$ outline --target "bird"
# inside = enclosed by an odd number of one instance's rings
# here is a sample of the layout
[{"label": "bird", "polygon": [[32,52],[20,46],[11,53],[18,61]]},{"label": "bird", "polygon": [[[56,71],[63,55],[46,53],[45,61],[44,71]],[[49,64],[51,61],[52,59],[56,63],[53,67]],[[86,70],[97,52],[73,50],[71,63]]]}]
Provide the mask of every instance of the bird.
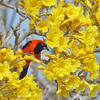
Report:
[{"label": "bird", "polygon": [[[49,52],[49,50],[46,43],[44,41],[40,40],[32,40],[28,42],[27,42],[22,48],[23,53],[27,53],[31,54],[39,60],[41,59],[41,54],[42,50],[48,50]],[[23,68],[22,72],[20,74],[19,79],[23,79],[26,75],[29,67],[29,64],[32,62],[28,60],[27,59],[26,64]]]}]

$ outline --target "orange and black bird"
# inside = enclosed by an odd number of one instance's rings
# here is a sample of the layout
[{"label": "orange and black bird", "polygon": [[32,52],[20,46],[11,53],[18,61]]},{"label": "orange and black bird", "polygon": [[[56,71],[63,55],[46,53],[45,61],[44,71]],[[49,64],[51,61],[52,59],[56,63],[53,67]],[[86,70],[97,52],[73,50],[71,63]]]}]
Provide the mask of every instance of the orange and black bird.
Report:
[{"label": "orange and black bird", "polygon": [[[27,53],[31,54],[37,58],[39,61],[41,57],[41,51],[44,50],[49,50],[46,43],[41,40],[33,40],[31,41],[30,41],[24,45],[22,49],[23,53]],[[21,79],[25,77],[27,73],[29,65],[31,61],[28,61],[27,59],[26,64],[23,68],[23,70],[20,74],[19,80],[20,79]]]}]

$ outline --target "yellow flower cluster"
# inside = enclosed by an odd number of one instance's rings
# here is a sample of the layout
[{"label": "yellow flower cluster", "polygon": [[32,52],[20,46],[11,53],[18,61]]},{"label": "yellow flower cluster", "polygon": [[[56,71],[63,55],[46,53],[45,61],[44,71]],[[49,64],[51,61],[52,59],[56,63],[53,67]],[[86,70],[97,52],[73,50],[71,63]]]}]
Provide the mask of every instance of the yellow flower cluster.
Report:
[{"label": "yellow flower cluster", "polygon": [[56,80],[58,85],[58,89],[57,94],[60,96],[64,95],[62,96],[68,97],[70,92],[74,89],[78,92],[80,91],[84,91],[86,86],[89,88],[89,96],[94,97],[96,96],[96,90],[100,90],[100,86],[96,83],[97,84],[89,84],[85,79],[87,76],[92,81],[97,78],[98,78],[98,72],[99,66],[97,62],[96,61],[96,56],[94,52],[96,48],[96,47],[100,46],[100,0],[73,0],[73,3],[65,3],[64,0],[21,0],[20,4],[24,9],[30,17],[30,28],[35,28],[39,31],[46,35],[46,41],[49,47],[53,48],[53,55],[47,54],[46,55],[51,58],[51,62],[46,65],[48,66],[44,67],[40,66],[39,69],[43,71],[43,75],[45,75],[46,79],[50,81],[52,80]]},{"label": "yellow flower cluster", "polygon": [[[18,50],[16,54],[14,54],[13,50],[4,48],[0,50],[0,100],[9,100],[7,99],[14,100],[41,100],[41,98],[42,92],[33,80],[33,76],[31,74],[29,77],[27,76],[21,80],[18,79],[19,75],[22,70],[24,65],[26,64],[25,60],[29,59],[33,60],[34,58],[27,56],[23,57],[22,54],[22,50]],[[15,68],[17,69],[16,72],[14,72]]]}]

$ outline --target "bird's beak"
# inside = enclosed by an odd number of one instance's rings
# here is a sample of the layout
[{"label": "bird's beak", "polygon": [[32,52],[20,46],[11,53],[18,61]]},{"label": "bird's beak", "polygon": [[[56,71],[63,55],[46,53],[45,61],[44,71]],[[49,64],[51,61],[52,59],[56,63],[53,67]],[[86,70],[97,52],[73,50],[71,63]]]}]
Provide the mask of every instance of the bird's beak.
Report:
[{"label": "bird's beak", "polygon": [[47,47],[46,48],[49,52],[49,48]]},{"label": "bird's beak", "polygon": [[43,50],[48,50],[49,51],[48,47],[47,46],[43,48],[45,49]]}]

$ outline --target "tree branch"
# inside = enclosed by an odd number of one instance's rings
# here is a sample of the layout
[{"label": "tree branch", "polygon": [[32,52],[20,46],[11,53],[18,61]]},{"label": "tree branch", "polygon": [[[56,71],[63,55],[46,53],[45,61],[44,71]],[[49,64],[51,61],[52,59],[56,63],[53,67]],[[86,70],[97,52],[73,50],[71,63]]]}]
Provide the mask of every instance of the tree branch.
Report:
[{"label": "tree branch", "polygon": [[27,17],[26,16],[29,18],[26,14],[25,12],[24,12],[20,9],[15,7],[10,4],[5,3],[2,1],[0,1],[0,5],[5,7],[10,8],[14,10],[20,15],[23,17]]},{"label": "tree branch", "polygon": [[9,41],[13,34],[13,32],[11,32],[2,44],[1,47],[1,48],[5,46],[5,44]]},{"label": "tree branch", "polygon": [[20,47],[21,43],[21,42],[29,36],[33,34],[35,34],[40,36],[44,36],[46,35],[41,35],[41,34],[36,32],[36,30],[33,30],[27,33],[24,33],[24,36],[23,34],[22,39],[21,37],[18,43]]},{"label": "tree branch", "polygon": [[0,20],[2,28],[2,33],[3,33],[2,37],[2,41],[4,41],[7,33],[6,32],[5,25],[3,20],[0,15]]},{"label": "tree branch", "polygon": [[100,48],[98,48],[95,50],[95,54],[96,53],[100,52]]}]

